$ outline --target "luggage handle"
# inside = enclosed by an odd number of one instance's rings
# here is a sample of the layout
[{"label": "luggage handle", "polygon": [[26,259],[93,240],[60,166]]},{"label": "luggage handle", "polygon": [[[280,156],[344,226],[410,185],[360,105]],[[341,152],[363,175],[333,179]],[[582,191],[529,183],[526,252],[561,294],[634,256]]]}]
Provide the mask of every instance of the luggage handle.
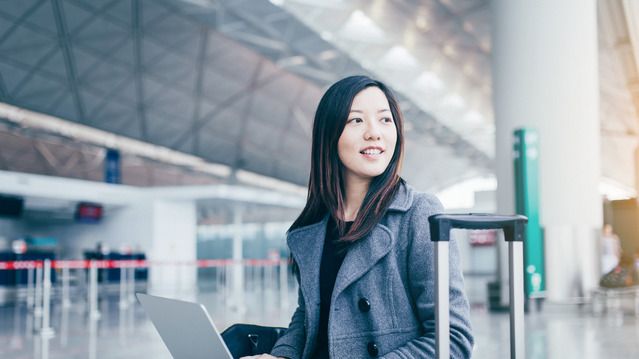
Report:
[{"label": "luggage handle", "polygon": [[523,320],[524,313],[523,302],[524,298],[523,277],[523,242],[525,235],[525,226],[527,222],[527,217],[519,215],[507,215],[471,214],[438,214],[428,217],[430,227],[431,241],[435,242],[436,300],[436,350],[438,359],[450,359],[449,278],[449,249],[450,231],[455,228],[466,229],[502,229],[509,248],[510,335],[510,359],[525,358],[524,325]]},{"label": "luggage handle", "polygon": [[523,241],[525,226],[527,222],[527,217],[520,215],[499,215],[476,213],[470,213],[468,214],[437,214],[429,217],[429,221],[431,232],[431,241],[449,241],[450,237],[450,231],[455,228],[464,229],[500,229],[504,230],[505,241]]}]

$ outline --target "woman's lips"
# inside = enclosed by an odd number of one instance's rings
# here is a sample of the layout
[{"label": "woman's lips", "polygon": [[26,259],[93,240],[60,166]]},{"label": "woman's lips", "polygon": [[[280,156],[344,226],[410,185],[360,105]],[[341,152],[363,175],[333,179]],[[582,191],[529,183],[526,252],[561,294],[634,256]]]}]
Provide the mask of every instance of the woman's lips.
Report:
[{"label": "woman's lips", "polygon": [[381,158],[381,156],[383,153],[384,152],[374,153],[368,153],[361,152],[363,153],[360,153],[364,158],[374,160]]},{"label": "woman's lips", "polygon": [[358,152],[365,158],[369,160],[375,160],[379,159],[384,152],[384,148],[381,146],[373,145],[375,146],[368,146]]}]

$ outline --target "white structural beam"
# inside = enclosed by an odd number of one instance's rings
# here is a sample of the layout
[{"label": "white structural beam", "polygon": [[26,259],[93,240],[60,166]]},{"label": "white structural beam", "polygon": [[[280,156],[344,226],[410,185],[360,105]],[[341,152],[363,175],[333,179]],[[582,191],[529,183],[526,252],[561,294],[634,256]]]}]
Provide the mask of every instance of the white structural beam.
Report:
[{"label": "white structural beam", "polygon": [[178,200],[222,199],[230,201],[293,208],[303,208],[305,201],[305,197],[301,196],[242,186],[234,185],[213,185],[211,186],[195,186],[173,187],[157,187],[146,189],[145,193],[154,197],[158,197],[166,199]]},{"label": "white structural beam", "polygon": [[141,197],[143,189],[127,186],[80,180],[23,173],[0,171],[0,193],[5,194],[17,195],[27,197],[54,199],[72,201],[90,201],[100,203],[106,205],[125,206],[133,203]]},{"label": "white structural beam", "polygon": [[46,176],[14,172],[0,171],[0,193],[39,198],[55,199],[73,201],[92,201],[106,205],[125,206],[136,203],[141,200],[156,199],[189,201],[194,200],[221,199],[230,201],[293,208],[303,208],[305,201],[304,196],[270,190],[238,185],[182,186],[178,187],[161,187],[145,188],[81,180]]}]

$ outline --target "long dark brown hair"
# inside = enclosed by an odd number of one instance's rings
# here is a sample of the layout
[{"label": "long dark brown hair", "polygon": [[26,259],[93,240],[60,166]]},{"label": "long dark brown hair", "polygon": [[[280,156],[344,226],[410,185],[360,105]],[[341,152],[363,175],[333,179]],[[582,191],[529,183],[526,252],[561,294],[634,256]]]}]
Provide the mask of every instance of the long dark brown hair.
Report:
[{"label": "long dark brown hair", "polygon": [[[403,118],[397,101],[391,90],[384,84],[365,76],[351,76],[338,81],[329,88],[321,99],[315,114],[312,138],[311,166],[307,200],[305,207],[289,229],[289,232],[297,228],[318,222],[329,212],[337,225],[341,243],[350,243],[366,236],[381,219],[392,200],[402,180],[399,175],[403,158],[404,139],[403,134]],[[392,158],[384,172],[372,179],[367,192],[356,217],[348,232],[344,234],[346,226],[344,220],[345,198],[344,167],[338,156],[338,141],[345,127],[354,97],[360,92],[369,87],[377,87],[386,95],[396,127],[397,140]]]}]

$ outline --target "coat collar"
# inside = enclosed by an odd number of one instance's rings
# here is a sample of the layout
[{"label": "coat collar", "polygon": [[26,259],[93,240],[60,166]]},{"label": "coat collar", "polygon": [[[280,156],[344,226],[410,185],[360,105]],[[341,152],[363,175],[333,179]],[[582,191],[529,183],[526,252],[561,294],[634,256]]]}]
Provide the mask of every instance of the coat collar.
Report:
[{"label": "coat collar", "polygon": [[412,187],[402,180],[396,193],[388,208],[389,211],[397,211],[406,212],[411,206],[413,201],[414,191]]}]

